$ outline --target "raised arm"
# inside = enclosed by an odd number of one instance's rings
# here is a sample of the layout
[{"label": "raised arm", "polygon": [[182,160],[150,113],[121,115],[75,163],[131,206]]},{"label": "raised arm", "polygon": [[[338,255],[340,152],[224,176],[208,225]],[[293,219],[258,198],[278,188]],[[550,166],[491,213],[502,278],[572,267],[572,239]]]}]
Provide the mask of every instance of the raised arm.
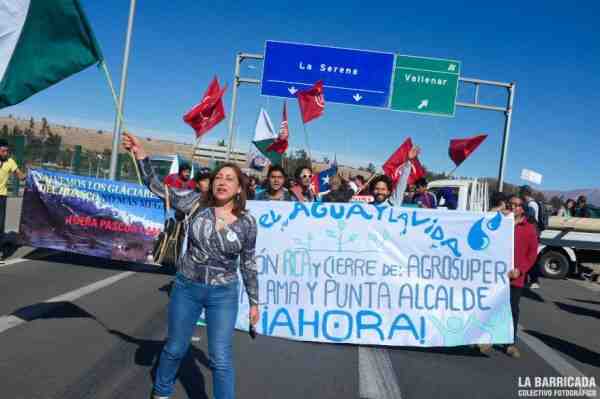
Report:
[{"label": "raised arm", "polygon": [[390,199],[393,206],[401,206],[403,202],[404,198],[404,194],[406,190],[408,183],[408,179],[412,171],[412,160],[416,159],[420,153],[420,148],[414,145],[409,152],[408,156],[408,160],[398,168],[399,179],[395,189]]},{"label": "raised arm", "polygon": [[158,179],[155,173],[150,161],[142,147],[140,141],[134,136],[128,133],[123,133],[123,145],[125,149],[132,152],[138,164],[143,182],[153,193],[163,199],[169,198],[171,207],[184,213],[190,213],[194,205],[200,198],[201,194],[193,190],[181,190],[172,188],[167,186]]},{"label": "raised arm", "polygon": [[393,206],[401,206],[403,202],[405,192],[407,187],[408,177],[411,171],[411,164],[410,160],[402,164],[399,168],[399,179],[395,189],[390,199]]}]

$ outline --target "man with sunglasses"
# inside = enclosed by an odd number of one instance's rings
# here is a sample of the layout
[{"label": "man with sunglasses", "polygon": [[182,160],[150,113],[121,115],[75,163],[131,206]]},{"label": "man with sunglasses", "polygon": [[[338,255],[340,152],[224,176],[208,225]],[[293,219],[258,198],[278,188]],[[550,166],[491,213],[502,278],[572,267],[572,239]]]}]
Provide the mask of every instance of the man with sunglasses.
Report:
[{"label": "man with sunglasses", "polygon": [[302,166],[297,168],[294,175],[297,184],[291,188],[292,193],[298,202],[311,202],[315,201],[316,197],[311,186],[312,181],[313,173],[310,167],[306,166]]},{"label": "man with sunglasses", "polygon": [[521,357],[520,352],[516,345],[517,341],[517,336],[519,316],[519,306],[521,297],[527,274],[534,265],[537,257],[538,241],[538,237],[536,227],[532,224],[528,222],[525,207],[525,201],[523,197],[513,196],[508,201],[507,206],[512,212],[514,216],[515,229],[514,242],[514,269],[508,274],[511,281],[510,292],[510,299],[513,318],[514,330],[514,344],[507,347],[506,352],[510,357],[517,358]]}]

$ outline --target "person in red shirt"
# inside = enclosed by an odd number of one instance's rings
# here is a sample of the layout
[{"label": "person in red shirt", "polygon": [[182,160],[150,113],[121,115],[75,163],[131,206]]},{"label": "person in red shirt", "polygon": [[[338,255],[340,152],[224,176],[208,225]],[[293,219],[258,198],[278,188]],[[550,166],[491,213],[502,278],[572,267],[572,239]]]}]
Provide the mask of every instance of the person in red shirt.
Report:
[{"label": "person in red shirt", "polygon": [[196,182],[190,178],[191,174],[191,169],[190,165],[186,163],[182,163],[179,167],[179,172],[176,174],[171,174],[165,177],[164,182],[167,186],[174,188],[181,189],[187,189],[196,190]]},{"label": "person in red shirt", "polygon": [[510,298],[514,329],[514,344],[507,347],[505,352],[511,357],[516,358],[520,358],[520,352],[516,345],[517,341],[517,336],[519,316],[519,306],[521,297],[527,274],[531,268],[535,265],[538,251],[538,237],[536,227],[527,221],[527,217],[525,209],[525,200],[517,196],[512,196],[507,203],[507,207],[512,210],[515,221],[514,248],[514,269],[508,274],[511,281],[510,294]]}]

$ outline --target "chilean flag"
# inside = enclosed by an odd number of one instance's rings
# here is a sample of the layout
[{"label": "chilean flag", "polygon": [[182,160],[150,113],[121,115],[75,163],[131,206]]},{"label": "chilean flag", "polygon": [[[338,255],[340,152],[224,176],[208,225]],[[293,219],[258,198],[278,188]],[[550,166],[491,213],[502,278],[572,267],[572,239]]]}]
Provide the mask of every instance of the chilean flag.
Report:
[{"label": "chilean flag", "polygon": [[337,163],[333,163],[329,168],[322,171],[314,175],[313,175],[311,184],[313,189],[313,193],[319,193],[326,192],[330,190],[330,179],[337,174]]}]

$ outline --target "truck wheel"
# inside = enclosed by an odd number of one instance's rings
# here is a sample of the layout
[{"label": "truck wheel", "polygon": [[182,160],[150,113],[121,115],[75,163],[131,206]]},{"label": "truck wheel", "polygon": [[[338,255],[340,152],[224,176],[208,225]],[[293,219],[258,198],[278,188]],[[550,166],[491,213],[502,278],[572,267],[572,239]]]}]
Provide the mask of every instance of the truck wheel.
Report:
[{"label": "truck wheel", "polygon": [[548,278],[557,279],[561,279],[565,278],[568,274],[570,270],[570,264],[568,258],[560,252],[553,251],[549,251],[542,256],[539,261],[539,266],[543,275]]}]

